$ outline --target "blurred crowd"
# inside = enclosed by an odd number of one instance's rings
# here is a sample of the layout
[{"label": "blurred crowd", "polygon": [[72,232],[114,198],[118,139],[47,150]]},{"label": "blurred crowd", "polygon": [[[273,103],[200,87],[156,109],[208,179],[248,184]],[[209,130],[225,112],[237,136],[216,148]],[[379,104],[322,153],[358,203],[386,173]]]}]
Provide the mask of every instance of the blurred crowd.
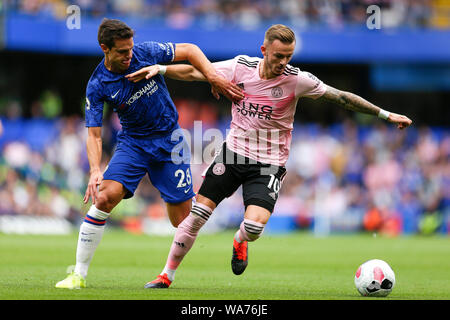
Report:
[{"label": "blurred crowd", "polygon": [[364,26],[368,17],[367,8],[371,5],[378,5],[382,11],[382,27],[423,27],[450,28],[450,0],[444,0],[71,0],[6,0],[9,9],[30,14],[45,16],[51,16],[62,19],[67,16],[67,6],[72,5],[79,5],[83,16],[98,17],[124,16],[149,19],[155,20],[174,28],[185,28],[196,26],[212,29],[227,27],[238,27],[246,30],[281,22],[299,28],[306,27],[325,26],[335,28],[339,28],[345,25],[353,25]]},{"label": "blurred crowd", "polygon": [[[291,217],[298,228],[307,230],[317,228],[319,221],[327,221],[329,231],[361,231],[383,232],[389,235],[426,233],[450,233],[450,128],[412,127],[402,131],[374,117],[373,125],[362,126],[350,119],[338,124],[324,127],[314,124],[295,124],[290,157],[287,166],[288,173],[283,183],[273,217]],[[17,112],[1,113],[0,140],[0,215],[18,215],[63,217],[76,225],[89,208],[82,201],[88,179],[89,166],[85,149],[86,129],[81,115],[63,116],[53,113],[44,112],[42,107],[37,107],[32,117],[25,119]],[[131,231],[141,232],[143,218],[167,220],[164,205],[158,193],[146,176],[139,186],[134,197],[123,201],[113,211],[110,224],[123,226]],[[193,131],[193,120],[202,120],[203,129],[214,127],[222,130],[228,127],[229,119],[220,117],[216,105],[189,100],[175,99],[180,115],[180,125],[188,131]],[[224,226],[233,227],[241,221],[243,212],[242,198],[239,190],[218,207],[216,214]],[[104,142],[102,168],[106,167],[114,148],[116,134],[120,127],[116,114],[106,111],[103,132]],[[199,189],[202,180],[201,173],[209,163],[192,164],[192,174],[195,192]],[[8,101],[3,110],[21,109],[18,101]]]}]

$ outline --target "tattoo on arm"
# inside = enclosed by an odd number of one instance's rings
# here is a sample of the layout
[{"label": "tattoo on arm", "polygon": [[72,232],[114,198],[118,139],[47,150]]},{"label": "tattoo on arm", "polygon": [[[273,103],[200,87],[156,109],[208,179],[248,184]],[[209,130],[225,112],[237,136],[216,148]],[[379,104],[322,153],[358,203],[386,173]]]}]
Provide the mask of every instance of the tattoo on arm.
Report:
[{"label": "tattoo on arm", "polygon": [[357,95],[349,92],[338,90],[332,87],[327,86],[327,90],[321,98],[327,101],[335,103],[348,110],[363,113],[374,115],[378,115],[380,108],[371,103]]}]

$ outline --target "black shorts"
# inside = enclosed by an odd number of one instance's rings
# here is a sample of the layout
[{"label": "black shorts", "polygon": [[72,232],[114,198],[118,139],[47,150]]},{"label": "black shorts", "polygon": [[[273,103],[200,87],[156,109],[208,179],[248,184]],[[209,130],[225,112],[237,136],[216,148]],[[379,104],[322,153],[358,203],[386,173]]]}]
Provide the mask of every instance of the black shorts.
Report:
[{"label": "black shorts", "polygon": [[245,208],[249,205],[256,205],[267,209],[272,213],[276,202],[278,198],[278,194],[281,187],[281,183],[286,174],[286,170],[284,166],[277,166],[268,164],[264,164],[235,153],[228,149],[224,143],[222,149],[213,162],[207,169],[204,180],[198,192],[201,195],[211,200],[217,205],[225,198],[230,197],[242,184],[243,197]]}]

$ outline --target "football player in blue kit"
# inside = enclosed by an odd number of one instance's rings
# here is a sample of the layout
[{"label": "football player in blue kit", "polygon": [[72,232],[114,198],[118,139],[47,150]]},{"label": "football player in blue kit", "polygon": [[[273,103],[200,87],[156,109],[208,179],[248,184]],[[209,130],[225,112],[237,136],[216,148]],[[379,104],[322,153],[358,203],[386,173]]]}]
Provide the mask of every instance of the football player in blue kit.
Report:
[{"label": "football player in blue kit", "polygon": [[[75,268],[65,279],[57,283],[55,287],[72,289],[85,287],[89,265],[103,234],[106,221],[112,210],[121,200],[132,197],[141,179],[147,174],[167,205],[168,216],[173,226],[177,227],[190,212],[194,195],[190,170],[190,153],[182,152],[190,147],[174,148],[186,143],[182,135],[172,133],[179,128],[177,111],[163,78],[164,66],[160,69],[160,74],[145,81],[132,82],[126,76],[148,65],[167,63],[186,60],[203,73],[210,84],[215,96],[219,93],[234,101],[243,99],[242,90],[217,74],[211,63],[196,45],[187,43],[173,43],[145,42],[134,45],[133,39],[134,31],[123,22],[119,20],[105,18],[99,27],[98,34],[98,42],[104,54],[104,58],[95,69],[87,85],[86,94],[85,116],[88,133],[86,144],[90,170],[90,176],[84,199],[85,204],[92,198],[92,205],[88,211],[80,228],[77,247]],[[105,102],[113,106],[118,115],[122,128],[118,134],[116,149],[106,169],[103,173],[100,168],[102,149],[101,131],[103,118],[103,106]]]}]

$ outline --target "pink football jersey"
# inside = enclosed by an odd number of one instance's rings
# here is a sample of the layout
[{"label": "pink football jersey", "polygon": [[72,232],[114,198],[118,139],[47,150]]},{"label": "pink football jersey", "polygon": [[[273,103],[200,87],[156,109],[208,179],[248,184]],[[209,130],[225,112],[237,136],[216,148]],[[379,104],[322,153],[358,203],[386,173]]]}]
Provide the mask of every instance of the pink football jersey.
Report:
[{"label": "pink football jersey", "polygon": [[232,119],[229,132],[226,138],[227,147],[234,152],[262,163],[284,166],[288,158],[292,136],[293,124],[297,104],[299,97],[308,97],[316,99],[325,93],[326,85],[312,74],[303,71],[288,64],[283,74],[270,80],[261,79],[259,71],[262,59],[258,57],[249,57],[242,54],[233,59],[214,63],[216,71],[230,81],[243,88],[245,98],[238,103],[232,103]]}]

